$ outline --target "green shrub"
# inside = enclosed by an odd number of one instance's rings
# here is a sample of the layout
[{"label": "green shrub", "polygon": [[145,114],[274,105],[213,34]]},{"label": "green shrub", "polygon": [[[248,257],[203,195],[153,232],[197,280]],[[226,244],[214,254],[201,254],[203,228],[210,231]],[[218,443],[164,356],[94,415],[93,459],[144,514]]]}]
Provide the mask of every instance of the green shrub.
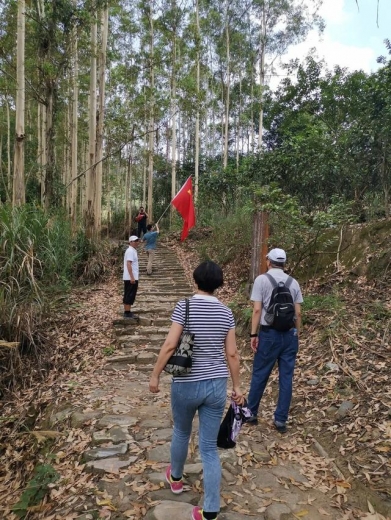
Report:
[{"label": "green shrub", "polygon": [[25,518],[29,511],[29,508],[39,505],[49,490],[49,485],[57,481],[61,477],[50,464],[40,464],[35,467],[32,478],[28,483],[18,502],[12,508],[12,510],[20,520],[21,519]]},{"label": "green shrub", "polygon": [[99,280],[106,272],[111,257],[108,253],[109,244],[103,242],[99,244],[86,238],[85,232],[81,229],[73,235],[71,226],[65,215],[60,211],[55,214],[48,214],[39,208],[28,205],[18,207],[0,206],[0,337],[7,341],[20,343],[21,349],[2,349],[0,363],[1,368],[0,389],[5,385],[9,386],[23,371],[22,354],[30,353],[39,358],[44,354],[43,342],[46,319],[63,300],[72,283],[76,281],[84,283]]}]

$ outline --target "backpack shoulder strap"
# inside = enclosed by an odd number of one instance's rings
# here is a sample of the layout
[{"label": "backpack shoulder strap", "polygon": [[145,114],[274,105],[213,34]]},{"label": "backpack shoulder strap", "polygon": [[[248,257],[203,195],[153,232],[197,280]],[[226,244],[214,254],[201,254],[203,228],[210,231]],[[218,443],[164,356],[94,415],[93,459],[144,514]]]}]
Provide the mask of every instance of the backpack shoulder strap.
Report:
[{"label": "backpack shoulder strap", "polygon": [[272,285],[274,290],[278,285],[276,281],[269,273],[265,273],[265,275],[268,279]]},{"label": "backpack shoulder strap", "polygon": [[290,276],[289,275],[285,282],[286,289],[287,287],[288,289],[291,285],[293,281],[293,278]]}]

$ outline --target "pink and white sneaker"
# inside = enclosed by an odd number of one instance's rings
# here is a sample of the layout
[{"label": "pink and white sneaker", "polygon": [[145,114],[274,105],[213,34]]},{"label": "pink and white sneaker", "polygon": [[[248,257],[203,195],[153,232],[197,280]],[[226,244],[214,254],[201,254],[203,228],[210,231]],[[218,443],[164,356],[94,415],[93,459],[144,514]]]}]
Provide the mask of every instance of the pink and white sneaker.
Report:
[{"label": "pink and white sneaker", "polygon": [[183,492],[183,480],[178,481],[174,481],[171,476],[171,466],[169,465],[166,470],[165,474],[166,480],[169,483],[172,493],[177,494],[179,494]]},{"label": "pink and white sneaker", "polygon": [[191,515],[192,520],[204,520],[202,507],[197,506],[193,508],[192,513],[192,517]]},{"label": "pink and white sneaker", "polygon": [[192,513],[192,520],[205,520],[204,516],[203,515],[203,510],[201,507],[197,506],[193,508]]}]

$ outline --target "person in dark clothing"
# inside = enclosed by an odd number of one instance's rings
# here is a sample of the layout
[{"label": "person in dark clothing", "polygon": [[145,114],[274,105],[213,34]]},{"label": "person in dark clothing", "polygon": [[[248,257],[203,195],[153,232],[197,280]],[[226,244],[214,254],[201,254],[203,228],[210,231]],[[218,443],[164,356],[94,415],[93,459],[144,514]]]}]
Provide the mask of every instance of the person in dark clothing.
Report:
[{"label": "person in dark clothing", "polygon": [[147,223],[148,215],[145,211],[143,207],[140,207],[139,211],[135,219],[138,225],[137,234],[137,235],[140,239],[142,235],[146,234],[147,230]]}]

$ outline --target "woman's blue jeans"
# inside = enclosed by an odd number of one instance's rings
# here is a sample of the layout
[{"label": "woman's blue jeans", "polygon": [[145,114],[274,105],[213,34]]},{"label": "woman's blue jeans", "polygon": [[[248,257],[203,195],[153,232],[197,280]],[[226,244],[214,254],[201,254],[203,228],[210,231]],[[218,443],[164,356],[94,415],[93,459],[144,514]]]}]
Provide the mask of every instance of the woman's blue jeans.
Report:
[{"label": "woman's blue jeans", "polygon": [[173,382],[171,389],[171,403],[174,425],[171,447],[171,472],[174,477],[178,478],[182,476],[187,455],[193,419],[197,411],[199,416],[199,446],[203,467],[204,489],[204,502],[203,509],[207,512],[218,512],[220,508],[221,465],[217,448],[217,438],[227,398],[227,377],[194,382]]},{"label": "woman's blue jeans", "polygon": [[253,414],[257,417],[260,402],[270,375],[275,364],[278,363],[279,377],[279,392],[277,405],[274,417],[276,421],[283,423],[287,421],[292,396],[293,378],[296,358],[298,350],[298,338],[296,329],[292,329],[286,332],[280,332],[274,329],[260,330],[258,348],[254,357],[253,370],[248,399],[248,406]]}]

